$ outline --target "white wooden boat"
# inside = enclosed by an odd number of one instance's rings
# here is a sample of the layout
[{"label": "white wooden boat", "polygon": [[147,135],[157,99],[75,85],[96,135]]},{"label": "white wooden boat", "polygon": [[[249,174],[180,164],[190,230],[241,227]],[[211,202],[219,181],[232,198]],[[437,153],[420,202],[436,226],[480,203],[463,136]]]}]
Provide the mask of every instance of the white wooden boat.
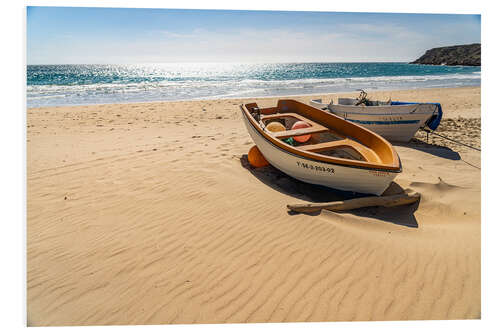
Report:
[{"label": "white wooden boat", "polygon": [[[356,124],[347,121],[333,114],[294,100],[279,100],[276,107],[261,108],[255,103],[250,103],[240,106],[246,128],[255,143],[263,155],[271,165],[292,177],[308,183],[321,185],[340,190],[379,195],[383,193],[402,168],[400,160],[392,145],[379,135]],[[273,132],[266,129],[266,125],[275,121],[280,121],[285,127],[285,131]],[[310,134],[311,138],[306,143],[283,141],[291,137]],[[298,121],[304,121],[311,127],[292,130],[292,125]]]},{"label": "white wooden boat", "polygon": [[337,105],[332,102],[328,104],[322,103],[321,99],[310,100],[310,105],[322,110],[327,110],[345,119],[365,127],[381,135],[388,140],[394,142],[408,142],[415,134],[418,129],[427,127],[434,131],[439,125],[442,115],[441,105],[438,103],[423,103],[370,101],[366,104],[357,105],[361,99],[349,98],[339,98]]}]

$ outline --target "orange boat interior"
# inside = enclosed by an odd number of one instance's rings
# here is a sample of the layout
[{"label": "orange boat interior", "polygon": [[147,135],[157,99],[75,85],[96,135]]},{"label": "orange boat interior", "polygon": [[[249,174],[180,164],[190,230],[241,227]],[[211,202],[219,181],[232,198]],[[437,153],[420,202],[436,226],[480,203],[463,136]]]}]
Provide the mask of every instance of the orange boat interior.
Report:
[{"label": "orange boat interior", "polygon": [[[342,162],[346,164],[368,167],[381,167],[391,170],[400,170],[400,163],[394,148],[384,139],[378,135],[360,126],[347,121],[333,114],[312,107],[306,104],[291,100],[279,100],[277,107],[259,108],[256,103],[245,104],[247,116],[257,129],[266,137],[286,149],[304,156],[326,161]],[[278,132],[271,132],[265,128],[270,122],[280,122],[286,130]],[[299,120],[307,123],[310,127],[297,129],[292,129],[293,124]],[[310,138],[305,142],[299,142],[288,138],[310,134]]]}]

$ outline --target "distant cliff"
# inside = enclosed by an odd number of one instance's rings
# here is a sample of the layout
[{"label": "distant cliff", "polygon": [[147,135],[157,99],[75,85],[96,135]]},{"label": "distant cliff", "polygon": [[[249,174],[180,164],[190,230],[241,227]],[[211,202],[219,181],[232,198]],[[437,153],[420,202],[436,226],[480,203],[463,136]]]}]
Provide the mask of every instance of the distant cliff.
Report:
[{"label": "distant cliff", "polygon": [[447,65],[452,66],[458,65],[473,66],[481,66],[481,44],[477,43],[478,44],[462,45],[434,48],[426,51],[424,55],[410,63],[413,64]]}]

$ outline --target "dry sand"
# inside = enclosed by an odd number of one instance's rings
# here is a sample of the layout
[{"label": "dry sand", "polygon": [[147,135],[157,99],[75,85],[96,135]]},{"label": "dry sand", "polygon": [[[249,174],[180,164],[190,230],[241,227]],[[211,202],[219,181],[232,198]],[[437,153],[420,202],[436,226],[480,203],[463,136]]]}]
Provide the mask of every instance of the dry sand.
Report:
[{"label": "dry sand", "polygon": [[[27,119],[27,296],[28,324],[32,326],[63,325],[272,322],[480,318],[480,152],[440,139],[418,134],[411,144],[395,146],[405,168],[392,186],[418,190],[423,196],[419,205],[396,208],[368,208],[340,214],[327,211],[314,215],[288,214],[286,203],[335,199],[335,195],[296,181],[271,167],[250,169],[245,155],[253,144],[243,125],[238,104],[256,99],[223,100],[124,104],[29,109]],[[457,88],[369,93],[369,97],[398,100],[442,102],[445,118],[438,132],[480,148],[480,88]],[[276,98],[257,99],[263,106],[275,104]],[[311,96],[299,96],[299,100],[307,102]]]}]

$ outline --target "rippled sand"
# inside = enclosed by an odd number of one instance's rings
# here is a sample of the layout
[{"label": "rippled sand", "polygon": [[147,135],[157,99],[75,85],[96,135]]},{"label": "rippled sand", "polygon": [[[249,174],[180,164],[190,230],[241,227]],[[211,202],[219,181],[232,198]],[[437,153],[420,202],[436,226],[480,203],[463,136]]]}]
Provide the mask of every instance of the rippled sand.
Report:
[{"label": "rippled sand", "polygon": [[[255,169],[249,168],[245,155],[253,144],[243,125],[238,104],[256,99],[124,104],[29,109],[27,119],[27,305],[29,326],[66,325],[274,322],[480,318],[480,153],[440,138],[419,134],[411,143],[396,146],[405,170],[396,178],[394,187],[411,188],[423,194],[419,205],[396,208],[368,208],[340,214],[327,211],[315,215],[289,214],[285,204],[328,199],[332,194],[295,180],[270,167]],[[437,132],[480,148],[480,88],[458,88],[369,93],[374,98],[413,101],[442,102],[445,119]],[[276,98],[257,99],[263,105],[274,105]],[[302,96],[297,99],[307,102],[311,97]]]}]

